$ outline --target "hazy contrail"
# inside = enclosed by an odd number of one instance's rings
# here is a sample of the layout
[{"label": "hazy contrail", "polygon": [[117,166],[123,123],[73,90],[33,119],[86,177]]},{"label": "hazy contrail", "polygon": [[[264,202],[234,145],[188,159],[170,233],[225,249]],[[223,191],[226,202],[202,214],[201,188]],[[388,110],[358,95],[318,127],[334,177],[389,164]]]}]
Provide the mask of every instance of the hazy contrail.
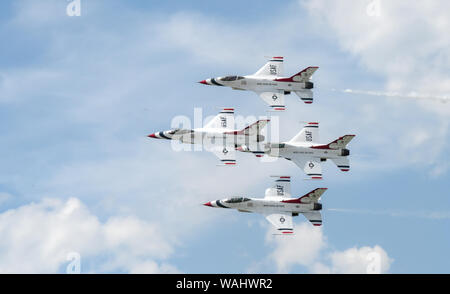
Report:
[{"label": "hazy contrail", "polygon": [[439,96],[424,94],[413,92],[407,93],[409,94],[394,92],[371,91],[358,90],[350,89],[347,89],[343,90],[336,90],[343,93],[358,94],[377,96],[383,96],[400,98],[411,99],[425,99],[437,101],[444,103],[450,101],[450,96],[446,95],[442,96]]},{"label": "hazy contrail", "polygon": [[393,217],[411,217],[431,219],[450,219],[450,212],[435,212],[437,211],[432,212],[428,211],[421,212],[415,211],[417,212],[403,211],[392,211],[386,210],[382,211],[378,210],[350,209],[335,208],[331,208],[327,210],[330,211],[348,213],[362,214],[375,215],[387,215]]}]

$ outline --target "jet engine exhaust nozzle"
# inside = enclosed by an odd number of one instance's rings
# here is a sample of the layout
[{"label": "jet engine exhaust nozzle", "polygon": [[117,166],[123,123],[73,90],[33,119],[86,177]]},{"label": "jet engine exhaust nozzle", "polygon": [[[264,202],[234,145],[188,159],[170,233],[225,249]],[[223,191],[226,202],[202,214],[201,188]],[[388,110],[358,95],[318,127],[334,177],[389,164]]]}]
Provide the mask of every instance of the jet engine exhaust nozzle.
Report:
[{"label": "jet engine exhaust nozzle", "polygon": [[322,210],[322,204],[320,203],[316,203],[318,202],[314,203],[313,211],[314,209],[315,211],[318,210]]},{"label": "jet engine exhaust nozzle", "polygon": [[341,150],[341,156],[349,156],[350,154],[350,150],[349,149],[345,149],[345,148]]},{"label": "jet engine exhaust nozzle", "polygon": [[258,134],[256,138],[256,142],[259,142],[257,143],[262,142],[265,140],[265,136],[263,135]]}]

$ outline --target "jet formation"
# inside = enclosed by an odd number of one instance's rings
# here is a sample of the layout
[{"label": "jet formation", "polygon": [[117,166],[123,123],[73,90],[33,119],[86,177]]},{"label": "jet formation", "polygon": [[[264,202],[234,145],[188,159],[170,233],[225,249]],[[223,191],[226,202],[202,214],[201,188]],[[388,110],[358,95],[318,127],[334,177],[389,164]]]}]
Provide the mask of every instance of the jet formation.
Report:
[{"label": "jet formation", "polygon": [[[322,164],[328,160],[332,161],[341,171],[347,172],[351,169],[349,160],[350,150],[346,147],[355,136],[348,134],[326,144],[320,143],[318,122],[308,122],[298,134],[288,141],[278,142],[267,142],[262,132],[270,120],[266,119],[261,119],[242,129],[235,129],[234,108],[225,107],[211,120],[201,128],[189,129],[182,129],[178,128],[152,133],[148,137],[158,139],[175,140],[183,144],[200,145],[217,156],[222,166],[236,166],[236,151],[253,154],[259,157],[266,156],[285,159],[293,162],[307,175],[307,179],[316,180],[323,180]],[[274,185],[266,190],[264,198],[253,198],[240,196],[211,201],[203,205],[211,207],[236,209],[241,212],[253,212],[263,214],[269,222],[274,225],[278,234],[286,235],[293,234],[294,230],[292,218],[302,213],[314,226],[322,226],[322,204],[318,201],[327,188],[318,188],[300,197],[296,198],[291,196],[291,176],[277,176]],[[313,101],[313,91],[314,85],[311,78],[318,68],[317,66],[310,66],[289,77],[283,76],[283,57],[278,56],[272,58],[254,74],[242,76],[238,75],[232,75],[201,80],[200,84],[229,87],[235,90],[244,90],[256,92],[269,106],[272,111],[280,112],[286,110],[285,96],[294,92],[305,103],[310,105]]]}]

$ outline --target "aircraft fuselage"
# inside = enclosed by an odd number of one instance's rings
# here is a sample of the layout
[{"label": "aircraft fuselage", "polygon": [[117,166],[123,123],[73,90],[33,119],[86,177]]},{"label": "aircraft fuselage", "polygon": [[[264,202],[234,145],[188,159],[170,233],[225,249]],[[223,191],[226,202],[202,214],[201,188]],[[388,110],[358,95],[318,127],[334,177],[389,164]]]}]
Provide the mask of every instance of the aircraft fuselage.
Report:
[{"label": "aircraft fuselage", "polygon": [[211,85],[222,86],[226,86],[236,90],[248,90],[258,92],[276,92],[283,91],[287,94],[292,91],[300,91],[313,88],[313,82],[295,82],[291,81],[287,82],[282,80],[287,78],[262,77],[249,75],[250,76],[244,76],[242,77],[236,76],[236,80],[232,81],[223,80],[228,77],[213,78],[205,80],[206,84]]},{"label": "aircraft fuselage", "polygon": [[307,204],[296,202],[299,199],[289,198],[275,198],[277,199],[257,198],[233,197],[209,202],[204,205],[220,208],[230,208],[238,210],[242,212],[271,213],[290,213],[294,215],[301,213],[312,211],[317,211],[322,209],[322,205],[319,203],[309,203]]},{"label": "aircraft fuselage", "polygon": [[344,148],[338,149],[333,149],[323,148],[324,145],[318,144],[292,144],[288,142],[284,142],[282,143],[272,143],[268,145],[269,147],[265,153],[270,156],[275,157],[281,157],[289,159],[300,156],[305,156],[323,159],[335,159],[340,157],[344,157],[349,155],[349,150]]},{"label": "aircraft fuselage", "polygon": [[213,129],[198,128],[193,130],[180,132],[178,133],[176,132],[172,134],[173,130],[165,131],[155,133],[154,135],[159,138],[174,140],[178,140],[183,143],[190,144],[209,144],[213,145],[234,146],[238,147],[243,145],[254,144],[259,141],[263,141],[264,137],[261,135],[252,135],[254,136],[239,134],[239,131],[234,130],[226,131],[226,132]]}]

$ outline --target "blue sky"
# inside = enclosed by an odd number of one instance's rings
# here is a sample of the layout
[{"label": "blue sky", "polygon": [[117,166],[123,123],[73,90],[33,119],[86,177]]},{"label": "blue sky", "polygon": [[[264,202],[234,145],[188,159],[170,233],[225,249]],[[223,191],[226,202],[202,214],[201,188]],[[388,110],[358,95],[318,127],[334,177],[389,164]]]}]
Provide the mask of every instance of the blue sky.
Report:
[{"label": "blue sky", "polygon": [[[0,5],[0,182],[0,272],[66,272],[68,252],[80,252],[82,272],[107,272],[264,273],[365,272],[367,252],[376,251],[382,256],[382,271],[392,273],[448,273],[450,202],[448,197],[450,104],[437,101],[433,97],[447,97],[450,89],[449,60],[448,3],[441,1],[413,4],[407,1],[379,1],[380,13],[371,16],[366,7],[375,1],[289,1],[277,6],[265,1],[194,2],[176,1],[119,1],[81,0],[82,14],[79,18],[66,16],[66,0],[49,0],[42,3],[35,1],[3,1]],[[352,171],[347,174],[341,173],[330,163],[325,163],[323,182],[304,181],[302,171],[287,161],[264,163],[247,154],[238,154],[238,166],[231,169],[216,167],[216,157],[205,152],[173,152],[168,142],[149,140],[145,135],[169,128],[172,118],[183,115],[193,119],[194,107],[201,107],[204,117],[215,114],[220,106],[235,106],[237,116],[267,116],[266,107],[254,93],[200,85],[196,81],[215,76],[252,73],[264,64],[267,55],[284,56],[287,76],[313,64],[320,67],[315,74],[315,103],[306,106],[291,96],[287,97],[288,110],[279,117],[281,139],[289,139],[301,129],[303,121],[320,121],[322,141],[327,142],[349,132],[358,135],[350,144]],[[200,203],[233,194],[262,197],[265,189],[271,185],[271,174],[292,175],[292,193],[300,196],[319,186],[329,187],[322,200],[324,207],[324,226],[320,229],[313,228],[300,217],[295,219],[297,235],[289,239],[273,238],[269,224],[262,216],[205,208]],[[376,91],[378,95],[344,93],[346,89]],[[411,99],[411,93],[429,98]],[[382,93],[398,93],[393,98]]]}]

